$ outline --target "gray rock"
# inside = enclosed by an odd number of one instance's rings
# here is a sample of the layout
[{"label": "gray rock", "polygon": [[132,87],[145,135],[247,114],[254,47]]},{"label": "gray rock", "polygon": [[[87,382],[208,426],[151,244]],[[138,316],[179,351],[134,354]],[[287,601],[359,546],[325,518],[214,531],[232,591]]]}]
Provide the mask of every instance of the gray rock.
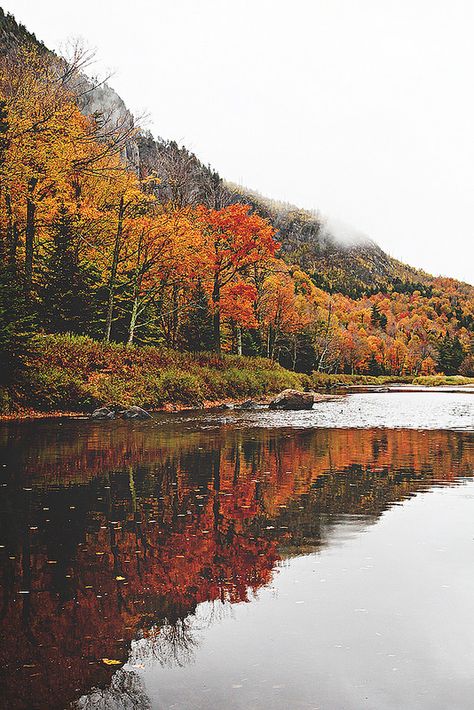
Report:
[{"label": "gray rock", "polygon": [[312,409],[315,399],[315,392],[306,392],[290,389],[286,389],[274,398],[269,405],[270,409],[291,410],[307,410]]},{"label": "gray rock", "polygon": [[132,406],[120,413],[120,417],[127,420],[132,419],[145,420],[151,418],[151,415],[145,410],[138,406]]},{"label": "gray rock", "polygon": [[107,407],[103,407],[95,409],[91,415],[91,419],[98,420],[109,420],[115,418],[115,412]]},{"label": "gray rock", "polygon": [[236,406],[235,408],[241,410],[251,410],[260,409],[263,405],[259,404],[259,403],[252,400],[248,400]]}]

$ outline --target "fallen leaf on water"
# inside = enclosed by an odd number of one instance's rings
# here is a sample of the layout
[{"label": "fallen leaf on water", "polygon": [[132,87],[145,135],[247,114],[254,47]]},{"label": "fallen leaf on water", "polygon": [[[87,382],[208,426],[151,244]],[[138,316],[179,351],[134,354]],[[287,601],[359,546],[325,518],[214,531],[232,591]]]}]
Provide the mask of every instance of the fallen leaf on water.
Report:
[{"label": "fallen leaf on water", "polygon": [[102,662],[107,665],[121,665],[122,663],[122,661],[114,659],[102,658]]}]

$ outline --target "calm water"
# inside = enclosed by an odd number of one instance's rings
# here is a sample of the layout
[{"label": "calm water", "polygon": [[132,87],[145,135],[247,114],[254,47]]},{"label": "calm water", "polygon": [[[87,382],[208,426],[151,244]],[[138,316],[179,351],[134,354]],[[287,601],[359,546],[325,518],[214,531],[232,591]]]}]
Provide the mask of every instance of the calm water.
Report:
[{"label": "calm water", "polygon": [[[167,415],[146,423],[104,423],[70,420],[3,424],[0,429],[0,707],[10,710],[141,710],[288,710],[418,710],[471,709],[474,692],[474,397],[466,393],[354,394],[308,413],[232,412]],[[434,410],[442,429],[434,429]]]}]

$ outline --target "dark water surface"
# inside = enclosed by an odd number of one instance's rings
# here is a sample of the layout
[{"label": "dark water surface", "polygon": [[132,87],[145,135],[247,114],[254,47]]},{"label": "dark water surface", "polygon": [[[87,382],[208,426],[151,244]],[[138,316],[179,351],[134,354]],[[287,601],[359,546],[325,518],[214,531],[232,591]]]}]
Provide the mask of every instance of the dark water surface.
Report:
[{"label": "dark water surface", "polygon": [[[472,709],[474,694],[474,434],[469,429],[472,395],[454,395],[444,403],[452,430],[427,428],[313,428],[304,415],[217,414],[164,416],[143,424],[63,420],[11,423],[0,427],[0,707],[10,710],[121,709],[200,710],[329,710]],[[353,426],[369,423],[375,407],[404,417],[422,427],[425,399],[407,393],[350,397]]]}]

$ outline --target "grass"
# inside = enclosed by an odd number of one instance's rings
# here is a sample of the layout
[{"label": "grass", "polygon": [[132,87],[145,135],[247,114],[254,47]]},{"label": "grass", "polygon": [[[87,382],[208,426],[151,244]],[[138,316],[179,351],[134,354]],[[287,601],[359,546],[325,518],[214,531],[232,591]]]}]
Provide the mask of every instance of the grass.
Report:
[{"label": "grass", "polygon": [[67,335],[48,335],[37,337],[22,383],[13,394],[13,408],[48,412],[57,411],[88,411],[105,404],[139,405],[147,409],[159,409],[171,404],[192,407],[202,406],[205,401],[261,397],[275,393],[287,387],[304,388],[305,377],[288,371],[270,360],[226,355],[221,357],[210,353],[189,354],[156,347],[139,347],[95,341],[87,337]]},{"label": "grass", "polygon": [[459,375],[446,376],[444,375],[432,375],[430,376],[423,376],[415,377],[412,383],[416,385],[430,386],[457,385],[474,385],[474,377],[466,377]]},{"label": "grass", "polygon": [[309,378],[310,386],[315,389],[331,389],[343,385],[383,385],[391,383],[412,383],[414,377],[408,376],[402,376],[390,375],[376,376],[357,374],[331,374],[315,372]]},{"label": "grass", "polygon": [[401,376],[393,375],[374,376],[357,374],[352,375],[340,374],[331,374],[314,372],[309,378],[309,384],[311,388],[329,390],[338,386],[351,385],[372,385],[381,386],[391,384],[410,384],[426,386],[474,385],[474,378],[457,375],[448,376],[444,375],[416,376],[405,375]]}]

